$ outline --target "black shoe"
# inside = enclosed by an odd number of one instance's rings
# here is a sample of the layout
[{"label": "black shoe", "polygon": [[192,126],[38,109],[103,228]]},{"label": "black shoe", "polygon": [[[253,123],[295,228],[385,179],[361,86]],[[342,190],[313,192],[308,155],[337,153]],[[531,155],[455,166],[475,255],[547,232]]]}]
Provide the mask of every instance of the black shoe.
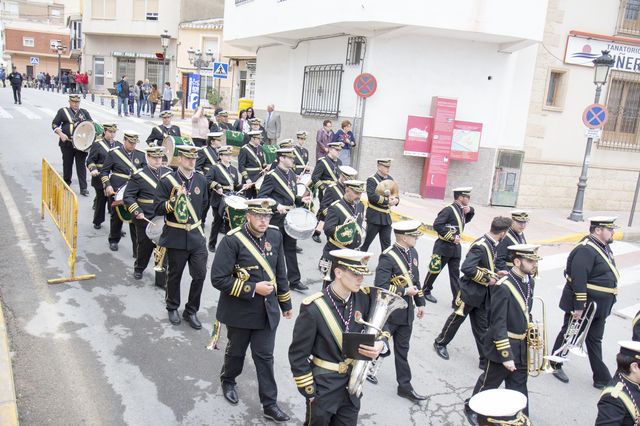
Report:
[{"label": "black shoe", "polygon": [[97,230],[101,229],[101,224],[93,224],[93,228]]},{"label": "black shoe", "polygon": [[177,310],[169,310],[168,312],[168,316],[169,320],[173,325],[177,325],[181,323],[181,320],[178,314]]},{"label": "black shoe", "polygon": [[594,382],[593,385],[593,387],[597,389],[602,390],[606,387],[607,383],[605,382]]},{"label": "black shoe", "polygon": [[367,374],[366,379],[369,382],[375,385],[379,384],[378,383],[378,379],[377,376],[371,375],[372,374]]},{"label": "black shoe", "polygon": [[118,244],[116,243],[109,243],[109,247],[111,251],[118,251]]},{"label": "black shoe", "polygon": [[133,275],[135,280],[141,280],[143,276],[143,273],[141,272],[135,271]]},{"label": "black shoe", "polygon": [[208,244],[208,248],[209,252],[210,252],[214,253],[216,249],[215,250],[215,246],[209,245]]},{"label": "black shoe", "polygon": [[237,393],[236,387],[236,385],[223,382],[221,384],[222,388],[222,392],[225,399],[229,402],[234,405],[238,404],[239,400]]},{"label": "black shoe", "polygon": [[302,253],[303,251],[304,250],[300,247],[296,246],[296,250],[295,248],[296,253]]},{"label": "black shoe", "polygon": [[82,196],[89,196],[89,192],[88,189],[81,189],[80,193],[81,193]]},{"label": "black shoe", "polygon": [[191,314],[189,314],[185,311],[182,316],[189,324],[193,329],[199,330],[203,327],[197,316],[195,313]]},{"label": "black shoe", "polygon": [[296,283],[298,284],[290,284],[290,289],[293,290],[301,292],[308,290],[309,287],[304,284],[300,283]]},{"label": "black shoe", "polygon": [[269,407],[265,407],[263,411],[263,415],[264,417],[273,421],[277,423],[283,423],[289,421],[290,417],[285,413],[275,404]]},{"label": "black shoe", "polygon": [[415,390],[411,389],[412,390],[404,390],[398,389],[397,392],[398,396],[405,398],[414,402],[418,402],[423,401],[427,399],[426,396],[418,394]]},{"label": "black shoe", "polygon": [[436,304],[437,302],[437,300],[432,294],[428,293],[430,294],[425,294],[424,296],[427,301]]},{"label": "black shoe", "polygon": [[321,243],[321,240],[319,235],[313,235],[312,238],[313,241],[317,243]]},{"label": "black shoe", "polygon": [[478,425],[477,414],[472,410],[468,407],[468,402],[465,402],[465,406],[464,411],[466,417],[469,424],[473,426],[477,426]]},{"label": "black shoe", "polygon": [[564,383],[568,383],[569,382],[569,378],[568,377],[561,367],[557,367],[552,373],[554,377],[555,377],[559,380]]},{"label": "black shoe", "polygon": [[434,342],[433,346],[437,354],[442,358],[446,360],[449,360],[449,355],[446,346],[441,345],[436,342]]}]

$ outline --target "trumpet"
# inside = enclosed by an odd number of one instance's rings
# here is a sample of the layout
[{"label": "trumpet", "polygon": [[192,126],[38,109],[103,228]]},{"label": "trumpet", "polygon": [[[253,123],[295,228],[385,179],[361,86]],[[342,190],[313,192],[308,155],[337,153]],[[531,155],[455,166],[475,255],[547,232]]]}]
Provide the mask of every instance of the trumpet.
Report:
[{"label": "trumpet", "polygon": [[592,301],[587,306],[579,319],[571,319],[564,336],[563,344],[551,355],[546,358],[550,361],[560,363],[567,361],[567,357],[570,352],[579,357],[586,357],[587,355],[584,346],[587,334],[594,318],[597,308],[597,303]]}]

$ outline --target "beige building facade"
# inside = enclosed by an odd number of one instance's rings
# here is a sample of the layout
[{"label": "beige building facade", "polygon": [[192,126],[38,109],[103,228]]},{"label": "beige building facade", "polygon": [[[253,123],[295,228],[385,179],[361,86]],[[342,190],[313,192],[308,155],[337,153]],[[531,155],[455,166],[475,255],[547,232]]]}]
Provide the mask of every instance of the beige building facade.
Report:
[{"label": "beige building facade", "polygon": [[538,48],[524,147],[525,155],[519,188],[518,207],[563,207],[570,210],[573,205],[587,141],[582,116],[584,109],[594,102],[595,89],[592,61],[604,49],[610,50],[615,62],[607,83],[602,89],[600,103],[608,107],[609,117],[601,137],[596,139],[589,160],[588,185],[586,190],[584,208],[590,210],[625,210],[630,209],[640,164],[640,58],[636,61],[640,51],[640,4],[633,0],[600,3],[592,0],[577,3],[566,0],[549,0],[546,27],[542,44]]}]

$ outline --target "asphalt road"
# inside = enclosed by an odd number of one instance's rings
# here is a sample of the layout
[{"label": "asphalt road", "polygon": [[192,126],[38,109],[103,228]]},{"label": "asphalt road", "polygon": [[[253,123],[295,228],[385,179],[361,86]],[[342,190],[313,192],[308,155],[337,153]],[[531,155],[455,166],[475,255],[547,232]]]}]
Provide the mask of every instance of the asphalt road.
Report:
[{"label": "asphalt road", "polygon": [[[0,130],[3,142],[0,152],[0,265],[2,272],[0,290],[9,328],[20,420],[24,424],[103,424],[116,425],[223,424],[228,425],[263,424],[253,363],[249,356],[239,383],[240,405],[231,407],[222,397],[218,377],[224,352],[205,350],[218,297],[207,277],[199,316],[206,328],[197,332],[184,323],[173,327],[166,318],[162,292],[154,287],[150,267],[142,281],[134,281],[129,238],[123,239],[118,253],[107,250],[108,221],[100,231],[91,226],[91,197],[79,197],[78,250],[77,274],[96,273],[95,280],[48,286],[46,279],[68,275],[67,250],[50,217],[40,220],[40,164],[44,156],[61,172],[61,155],[49,124],[56,110],[67,103],[63,95],[24,89],[22,106],[13,105],[9,88],[0,90]],[[360,416],[360,424],[465,425],[462,407],[478,376],[476,348],[467,324],[449,346],[451,361],[438,359],[431,346],[450,310],[448,281],[444,275],[438,280],[435,294],[441,303],[429,304],[426,318],[415,323],[410,356],[414,388],[430,398],[419,406],[397,397],[393,363],[387,360],[380,373],[378,386],[366,384]],[[568,386],[547,375],[529,380],[531,416],[535,425],[592,425],[600,392],[593,388],[587,359],[575,358],[565,368],[572,380]],[[609,366],[613,369],[618,340],[630,338],[630,320],[624,316],[638,309],[640,298],[638,271],[639,247],[628,243],[614,243],[623,276],[616,315],[609,317],[603,349]],[[561,292],[563,263],[570,246],[545,247],[536,293],[546,301],[548,330],[551,341],[560,327],[561,313],[556,306]],[[288,366],[287,353],[294,321],[282,319],[277,335],[275,365],[281,407],[292,416],[292,423],[302,423],[305,402],[296,389]],[[303,280],[312,287],[308,294],[319,289],[320,274],[315,267],[323,247],[310,240],[299,242],[304,251],[300,258]],[[144,119],[118,119],[113,111],[87,101],[82,103],[98,121],[115,120],[121,129],[139,130],[144,140],[152,125]],[[422,237],[418,246],[424,275],[433,243],[432,238]],[[295,292],[293,299],[296,312],[304,295]],[[187,293],[189,276],[183,278],[183,298]],[[372,171],[372,166],[360,174],[367,177]],[[79,191],[75,175],[72,189]]]}]

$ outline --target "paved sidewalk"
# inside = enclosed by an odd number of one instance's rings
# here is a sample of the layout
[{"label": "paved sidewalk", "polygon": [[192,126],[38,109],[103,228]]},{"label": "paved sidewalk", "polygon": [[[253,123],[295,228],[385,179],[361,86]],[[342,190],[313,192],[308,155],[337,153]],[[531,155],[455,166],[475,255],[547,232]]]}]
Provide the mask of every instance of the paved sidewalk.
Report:
[{"label": "paved sidewalk", "polygon": [[7,329],[2,307],[0,305],[0,425],[7,426],[14,426],[19,424],[16,397],[13,376]]}]

